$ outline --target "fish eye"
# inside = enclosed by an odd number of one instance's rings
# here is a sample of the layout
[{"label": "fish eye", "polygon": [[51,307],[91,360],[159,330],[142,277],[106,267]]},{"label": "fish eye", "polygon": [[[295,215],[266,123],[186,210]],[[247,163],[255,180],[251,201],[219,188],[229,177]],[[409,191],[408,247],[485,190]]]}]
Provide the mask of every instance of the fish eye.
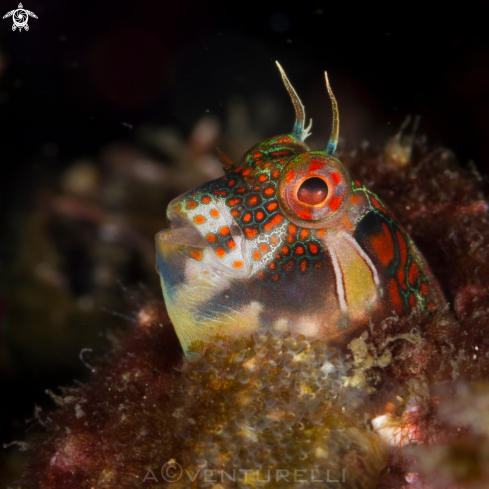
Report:
[{"label": "fish eye", "polygon": [[280,207],[290,221],[303,227],[321,229],[327,221],[332,222],[342,215],[351,194],[351,180],[347,171],[340,161],[324,152],[315,151],[302,153],[290,159],[281,172],[278,188],[278,199]]},{"label": "fish eye", "polygon": [[305,204],[312,205],[316,205],[320,204],[326,200],[328,193],[328,187],[326,183],[323,179],[316,177],[312,177],[306,179],[300,186],[297,193],[297,197],[299,201]]}]

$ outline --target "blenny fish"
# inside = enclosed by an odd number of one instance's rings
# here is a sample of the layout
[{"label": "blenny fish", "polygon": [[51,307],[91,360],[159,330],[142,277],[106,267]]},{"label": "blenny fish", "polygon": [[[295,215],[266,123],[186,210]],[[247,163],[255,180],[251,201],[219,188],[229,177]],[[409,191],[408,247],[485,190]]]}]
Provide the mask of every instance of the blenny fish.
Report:
[{"label": "blenny fish", "polygon": [[338,107],[326,74],[326,85],[333,108],[332,132],[326,151],[311,151],[304,142],[310,132],[305,126],[305,109],[281,67],[277,62],[285,86],[293,102],[296,118],[292,133],[267,139],[248,150],[237,164],[218,150],[225,175],[175,198],[168,206],[167,219],[170,227],[156,234],[157,267],[168,312],[185,353],[194,342],[203,341],[214,335],[239,336],[264,328],[280,331],[287,330],[336,345],[343,345],[372,322],[393,314],[408,314],[415,306],[424,311],[444,303],[444,297],[424,258],[407,233],[378,197],[359,182],[353,180],[344,165],[333,156],[338,141],[339,129]]}]

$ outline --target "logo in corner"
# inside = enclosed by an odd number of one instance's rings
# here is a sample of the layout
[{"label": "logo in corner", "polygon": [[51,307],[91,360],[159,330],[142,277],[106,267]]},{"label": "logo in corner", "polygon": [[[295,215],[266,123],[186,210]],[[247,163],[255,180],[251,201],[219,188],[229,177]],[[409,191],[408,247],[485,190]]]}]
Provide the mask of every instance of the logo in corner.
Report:
[{"label": "logo in corner", "polygon": [[36,14],[31,11],[24,9],[22,4],[20,2],[18,8],[9,12],[3,16],[3,19],[7,18],[11,16],[13,20],[12,30],[14,31],[19,28],[19,33],[23,28],[27,31],[29,30],[28,21],[29,17],[38,18]]}]

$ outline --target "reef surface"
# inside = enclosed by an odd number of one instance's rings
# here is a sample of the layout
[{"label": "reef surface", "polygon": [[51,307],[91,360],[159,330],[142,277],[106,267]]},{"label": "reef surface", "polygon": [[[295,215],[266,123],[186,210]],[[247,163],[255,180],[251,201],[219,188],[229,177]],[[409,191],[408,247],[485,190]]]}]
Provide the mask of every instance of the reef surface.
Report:
[{"label": "reef surface", "polygon": [[378,150],[367,147],[341,150],[339,157],[355,177],[380,196],[426,256],[451,306],[426,313],[415,310],[406,318],[393,315],[370,327],[341,351],[319,342],[262,329],[249,338],[234,340],[218,337],[200,346],[185,360],[162,303],[149,299],[139,312],[136,326],[96,365],[90,382],[76,387],[66,387],[53,397],[58,405],[56,411],[36,413],[46,431],[29,451],[32,460],[18,486],[27,488],[158,487],[275,487],[410,488],[480,488],[489,486],[489,381],[489,337],[486,333],[489,311],[489,208],[484,193],[484,182],[473,168],[461,168],[450,150],[429,148],[420,137],[413,146],[398,136]]}]

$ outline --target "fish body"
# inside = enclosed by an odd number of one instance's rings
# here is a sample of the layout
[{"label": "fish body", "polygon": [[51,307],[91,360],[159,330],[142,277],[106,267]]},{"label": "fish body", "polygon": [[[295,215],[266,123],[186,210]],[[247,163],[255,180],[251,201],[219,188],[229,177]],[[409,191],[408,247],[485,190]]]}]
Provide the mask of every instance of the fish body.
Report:
[{"label": "fish body", "polygon": [[405,231],[377,196],[352,179],[343,164],[331,154],[337,144],[329,144],[327,151],[312,151],[303,143],[308,131],[303,128],[303,115],[298,108],[292,93],[297,119],[293,134],[273,137],[252,147],[236,166],[222,154],[225,175],[192,190],[173,200],[168,207],[167,216],[170,226],[156,235],[157,267],[168,312],[185,352],[194,343],[215,335],[238,336],[263,328],[279,331],[286,330],[339,345],[344,344],[370,323],[393,313],[406,315],[414,306],[426,310],[444,302],[443,295],[425,260]]}]

